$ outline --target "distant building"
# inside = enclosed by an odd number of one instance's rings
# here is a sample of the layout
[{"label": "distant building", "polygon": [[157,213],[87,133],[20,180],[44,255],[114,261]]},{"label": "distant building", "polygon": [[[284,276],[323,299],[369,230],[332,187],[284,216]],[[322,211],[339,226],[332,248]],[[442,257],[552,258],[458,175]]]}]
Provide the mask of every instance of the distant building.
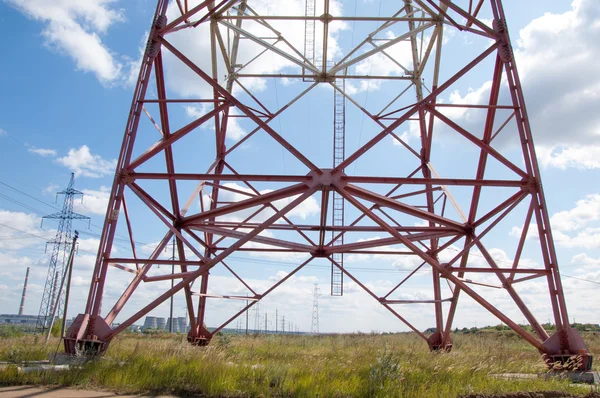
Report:
[{"label": "distant building", "polygon": [[[153,316],[147,316],[145,319],[144,325],[142,327],[142,331],[144,331],[150,329],[158,329],[158,318]],[[164,318],[162,318],[163,322],[164,324]]]},{"label": "distant building", "polygon": [[[144,324],[141,328],[142,332],[149,329],[170,331],[171,318],[166,318],[150,316],[146,316]],[[183,333],[187,332],[187,319],[184,317],[180,317],[176,318],[173,318],[173,333]]]},{"label": "distant building", "polygon": [[[187,332],[187,318],[185,317],[176,317],[178,318],[173,318],[173,332],[176,333],[183,333]],[[168,331],[170,330],[171,318],[168,318],[166,328],[167,332]]]},{"label": "distant building", "polygon": [[37,316],[33,315],[28,315],[6,314],[0,314],[0,325],[4,325],[6,324],[20,326],[31,326],[35,327],[37,323]]}]

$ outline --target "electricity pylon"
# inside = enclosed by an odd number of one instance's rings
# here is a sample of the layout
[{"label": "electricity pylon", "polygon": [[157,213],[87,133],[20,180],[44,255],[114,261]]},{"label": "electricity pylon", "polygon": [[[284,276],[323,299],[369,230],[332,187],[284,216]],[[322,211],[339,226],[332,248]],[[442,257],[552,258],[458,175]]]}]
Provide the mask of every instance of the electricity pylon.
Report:
[{"label": "electricity pylon", "polygon": [[318,304],[319,292],[318,284],[314,284],[313,302],[312,317],[311,330],[311,334],[313,334],[318,335],[319,333],[319,304]]},{"label": "electricity pylon", "polygon": [[[571,328],[530,122],[501,0],[409,0],[386,3],[379,13],[366,6],[352,16],[339,7],[341,2],[322,1],[316,8],[298,6],[298,2],[271,2],[269,7],[256,0],[206,1],[188,8],[188,2],[159,0],[135,87],[86,306],[65,337],[66,352],[104,352],[112,339],[179,291],[184,292],[191,329],[187,340],[205,346],[215,334],[318,258],[334,265],[332,292],[342,285],[341,274],[383,306],[393,318],[422,339],[433,350],[451,350],[453,325],[458,315],[469,317],[472,311],[460,312],[466,299],[479,304],[481,313],[498,319],[545,356],[549,364],[581,356],[581,368],[591,368],[592,356],[577,331]],[[235,269],[236,256],[248,253],[301,257],[296,268],[261,290],[248,280],[264,270]],[[407,275],[396,274],[388,292],[375,291],[361,275],[337,260],[348,254],[377,265],[408,271]],[[121,295],[108,306],[102,303],[107,282],[112,278],[130,278]],[[154,252],[148,255],[136,250],[135,236],[151,231],[157,234]],[[132,309],[132,296],[145,283],[157,294],[141,308]],[[339,124],[338,159],[332,163],[332,123],[336,110],[349,121]],[[546,306],[530,307],[522,295],[532,290],[545,292]],[[131,252],[113,249],[118,230],[129,235]],[[177,260],[169,261],[158,258],[174,236],[177,244]],[[242,294],[228,294],[221,272],[238,282]],[[175,263],[178,273],[157,276],[156,265]],[[537,319],[551,314],[557,331],[549,334]],[[238,313],[223,300],[243,300],[249,303]],[[517,222],[520,231],[516,240],[500,240]],[[209,310],[221,324],[209,330],[204,323]],[[337,92],[340,107],[331,106],[332,88]],[[293,128],[283,129],[282,117],[295,121]],[[529,228],[537,228],[538,239],[527,239]],[[303,204],[311,202],[316,211],[307,215]],[[423,322],[435,326],[433,334],[424,332]],[[341,145],[342,129],[344,141],[358,143],[351,148]],[[175,279],[171,289],[157,282]],[[136,201],[135,215],[128,211],[130,201]],[[518,325],[522,315],[532,329]],[[507,257],[495,256],[494,249],[503,250]],[[302,38],[302,26],[308,31],[308,41]],[[482,89],[466,93],[476,83]],[[351,22],[355,29],[338,29]],[[307,118],[316,122],[307,129]]]},{"label": "electricity pylon", "polygon": [[[55,219],[59,220],[56,234],[53,240],[47,243],[53,245],[52,252],[48,268],[47,276],[41,301],[36,327],[36,332],[43,333],[54,322],[49,316],[54,312],[57,319],[62,316],[64,298],[63,293],[64,288],[59,290],[59,283],[62,279],[67,267],[67,261],[71,247],[72,236],[71,232],[72,224],[72,220],[89,220],[89,217],[73,212],[73,202],[75,197],[84,194],[73,188],[74,184],[74,174],[72,172],[68,186],[65,190],[58,192],[57,195],[65,195],[61,212],[54,213],[43,217],[43,219]],[[54,305],[58,305],[58,308],[54,311]]]}]

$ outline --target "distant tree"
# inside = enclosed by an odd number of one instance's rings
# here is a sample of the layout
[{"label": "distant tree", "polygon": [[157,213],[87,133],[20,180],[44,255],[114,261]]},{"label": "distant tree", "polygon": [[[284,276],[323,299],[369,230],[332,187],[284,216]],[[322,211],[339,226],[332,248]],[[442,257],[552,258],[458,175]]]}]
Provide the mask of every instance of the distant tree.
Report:
[{"label": "distant tree", "polygon": [[23,335],[24,333],[23,329],[18,327],[14,325],[0,325],[0,338],[6,338],[19,337]]},{"label": "distant tree", "polygon": [[52,327],[51,331],[51,335],[54,337],[59,337],[60,334],[63,321],[62,319],[56,319]]}]

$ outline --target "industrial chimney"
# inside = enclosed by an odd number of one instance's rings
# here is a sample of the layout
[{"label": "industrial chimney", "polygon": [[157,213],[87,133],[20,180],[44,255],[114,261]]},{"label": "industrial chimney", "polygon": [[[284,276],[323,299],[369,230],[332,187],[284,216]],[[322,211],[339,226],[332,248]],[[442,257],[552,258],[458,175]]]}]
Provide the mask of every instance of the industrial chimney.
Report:
[{"label": "industrial chimney", "polygon": [[28,283],[28,279],[30,270],[30,267],[27,267],[23,290],[21,301],[18,315],[20,316],[23,315],[25,300],[26,296],[26,292]]}]

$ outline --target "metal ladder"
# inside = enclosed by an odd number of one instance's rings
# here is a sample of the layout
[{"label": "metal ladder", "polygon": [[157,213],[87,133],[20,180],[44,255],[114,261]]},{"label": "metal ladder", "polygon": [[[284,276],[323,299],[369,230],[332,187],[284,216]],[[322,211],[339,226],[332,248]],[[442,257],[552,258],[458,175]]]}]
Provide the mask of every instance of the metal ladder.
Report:
[{"label": "metal ladder", "polygon": [[[334,89],[334,131],[333,154],[333,167],[335,168],[345,160],[345,97],[338,90]],[[315,51],[315,19],[305,19],[305,28],[304,57],[314,65],[321,69],[322,65],[317,65]],[[333,191],[333,203],[332,226],[344,226],[344,199],[337,193]],[[343,296],[343,273],[332,261],[331,276],[331,296]],[[316,0],[305,0],[305,17],[316,17]],[[334,253],[333,260],[343,267],[343,254]],[[303,67],[303,81],[315,81],[315,77],[311,72],[311,76],[307,77],[306,71]],[[332,246],[342,245],[344,240],[343,235],[332,242]],[[345,79],[341,79],[340,89],[345,92]],[[332,240],[337,235],[336,231],[332,231]],[[330,61],[326,64],[333,66],[333,62]]]},{"label": "metal ladder", "polygon": [[[305,19],[305,33],[304,52],[304,56],[308,61],[314,65],[315,61],[315,19]],[[305,17],[316,17],[316,0],[306,0],[305,5]],[[303,68],[302,75],[306,75],[306,69]]]},{"label": "metal ladder", "polygon": [[[334,88],[334,131],[333,154],[333,166],[334,168],[341,164],[345,159],[345,117],[346,99],[344,95]],[[333,203],[332,226],[344,226],[344,198],[335,191],[332,192]],[[337,266],[332,263],[331,274],[331,296],[343,296],[343,272]],[[343,267],[343,254],[339,253],[333,253],[333,260]],[[342,235],[331,243],[334,246],[341,245],[345,242]],[[340,87],[342,91],[345,91],[345,79],[341,79]],[[340,233],[332,230],[332,239]]]}]

